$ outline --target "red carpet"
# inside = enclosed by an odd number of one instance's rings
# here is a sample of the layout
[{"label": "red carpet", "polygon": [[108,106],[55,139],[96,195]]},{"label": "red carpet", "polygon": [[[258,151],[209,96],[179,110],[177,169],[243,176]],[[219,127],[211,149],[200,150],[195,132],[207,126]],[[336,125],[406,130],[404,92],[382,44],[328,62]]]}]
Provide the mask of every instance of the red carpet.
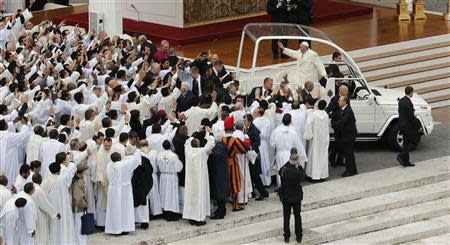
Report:
[{"label": "red carpet", "polygon": [[[125,33],[129,34],[138,33],[145,34],[151,41],[159,41],[165,39],[174,44],[184,44],[233,36],[240,34],[244,25],[248,23],[257,22],[270,22],[269,16],[263,15],[264,16],[251,17],[243,19],[235,20],[188,28],[180,28],[145,22],[139,22],[129,19],[123,18],[123,28]],[[329,0],[315,0],[313,8],[313,12],[315,17],[314,22],[328,21],[336,19],[368,14],[372,14],[372,8],[368,7],[344,3],[336,2]],[[66,24],[71,25],[77,24],[86,29],[88,28],[88,13],[83,13],[52,19],[56,23],[66,19]]]}]

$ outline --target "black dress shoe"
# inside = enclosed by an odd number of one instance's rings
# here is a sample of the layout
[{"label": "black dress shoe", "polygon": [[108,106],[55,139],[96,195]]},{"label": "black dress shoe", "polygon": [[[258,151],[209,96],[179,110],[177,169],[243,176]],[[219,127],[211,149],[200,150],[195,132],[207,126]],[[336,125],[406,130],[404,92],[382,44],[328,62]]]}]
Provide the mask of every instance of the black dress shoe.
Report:
[{"label": "black dress shoe", "polygon": [[195,225],[197,226],[201,226],[206,225],[206,221],[199,221],[198,223],[197,221]]},{"label": "black dress shoe", "polygon": [[302,236],[298,237],[296,237],[296,239],[297,243],[301,243],[302,241]]},{"label": "black dress shoe", "polygon": [[196,225],[197,222],[193,220],[189,220],[189,223],[192,225]]},{"label": "black dress shoe", "polygon": [[289,237],[285,237],[284,240],[285,243],[289,243]]},{"label": "black dress shoe", "polygon": [[224,219],[224,216],[217,215],[213,215],[215,216],[210,217],[210,219],[215,220],[220,219]]},{"label": "black dress shoe", "polygon": [[144,229],[144,230],[148,229],[149,225],[148,223],[141,223],[140,228]]},{"label": "black dress shoe", "polygon": [[269,194],[266,190],[266,192],[262,194],[261,193],[259,197],[254,200],[259,201],[265,200],[264,199],[269,197]]},{"label": "black dress shoe", "polygon": [[357,172],[350,172],[346,171],[340,176],[344,177],[348,177],[353,176],[357,174]]}]

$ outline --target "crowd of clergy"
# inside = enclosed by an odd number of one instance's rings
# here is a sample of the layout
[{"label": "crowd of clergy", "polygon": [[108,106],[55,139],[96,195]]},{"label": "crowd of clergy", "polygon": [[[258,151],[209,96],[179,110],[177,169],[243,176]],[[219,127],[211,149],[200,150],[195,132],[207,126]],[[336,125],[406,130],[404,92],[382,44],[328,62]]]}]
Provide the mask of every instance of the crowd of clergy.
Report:
[{"label": "crowd of clergy", "polygon": [[301,166],[311,180],[319,181],[328,178],[328,156],[329,138],[329,117],[347,103],[345,99],[335,100],[332,106],[311,93],[316,84],[308,80],[293,93],[287,85],[289,81],[286,75],[281,83],[267,78],[247,95],[241,94],[236,74],[227,70],[217,54],[202,51],[193,59],[179,58],[166,40],[156,45],[142,35],[109,37],[106,33],[96,33],[47,21],[33,25],[31,11],[25,10],[6,18],[0,25],[0,234],[3,244],[86,244],[86,235],[81,234],[82,216],[87,213],[93,214],[97,228],[107,234],[124,235],[138,228],[147,229],[151,219],[160,217],[169,221],[188,222],[197,226],[204,225],[208,219],[224,219],[227,210],[242,211],[251,198],[259,202],[269,196],[268,186],[281,184],[277,171],[289,161],[291,148],[297,148]]}]

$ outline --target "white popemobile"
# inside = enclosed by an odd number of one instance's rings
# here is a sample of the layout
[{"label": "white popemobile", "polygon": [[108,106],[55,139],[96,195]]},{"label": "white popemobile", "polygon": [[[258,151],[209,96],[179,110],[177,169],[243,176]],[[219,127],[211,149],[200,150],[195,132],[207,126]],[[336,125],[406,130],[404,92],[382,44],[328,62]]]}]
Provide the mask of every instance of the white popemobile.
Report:
[{"label": "white popemobile", "polygon": [[[243,29],[238,57],[236,70],[241,81],[240,90],[247,93],[254,87],[259,86],[265,77],[275,77],[274,82],[280,81],[283,74],[288,73],[290,80],[289,85],[294,93],[299,84],[295,82],[295,65],[291,63],[280,64],[261,67],[256,67],[256,64],[260,42],[264,40],[277,40],[281,39],[298,40],[309,40],[313,42],[313,46],[317,45],[321,47],[331,48],[341,53],[343,58],[342,62],[338,63],[342,71],[350,75],[339,80],[349,81],[353,81],[355,85],[354,93],[350,95],[351,105],[355,114],[358,133],[357,141],[374,141],[382,139],[395,151],[400,151],[402,143],[402,136],[399,130],[398,119],[398,100],[405,95],[403,91],[369,86],[364,76],[354,61],[347,52],[341,48],[321,31],[311,27],[293,24],[267,23],[251,23],[246,25]],[[418,95],[413,95],[412,100],[414,106],[416,119],[419,121],[423,128],[424,135],[430,134],[433,129],[433,122],[431,110],[431,106],[423,99]],[[254,49],[251,69],[240,68],[241,60],[246,36],[254,42]],[[319,84],[315,84],[315,89],[321,89],[322,99],[329,101],[331,96],[335,94],[335,78],[329,78],[325,89]]]}]

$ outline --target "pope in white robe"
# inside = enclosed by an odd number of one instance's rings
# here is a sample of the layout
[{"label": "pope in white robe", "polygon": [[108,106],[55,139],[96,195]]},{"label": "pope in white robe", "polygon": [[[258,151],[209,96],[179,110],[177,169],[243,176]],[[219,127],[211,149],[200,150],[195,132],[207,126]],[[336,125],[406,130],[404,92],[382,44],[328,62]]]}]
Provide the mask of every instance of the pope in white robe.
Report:
[{"label": "pope in white robe", "polygon": [[105,233],[110,234],[120,234],[123,232],[130,232],[135,230],[135,224],[134,207],[131,180],[134,171],[141,163],[141,155],[140,150],[136,150],[131,159],[112,162],[107,165],[108,191],[106,216]]},{"label": "pope in white robe", "polygon": [[310,141],[308,152],[308,162],[306,165],[306,169],[305,171],[307,176],[315,180],[325,179],[329,176],[328,169],[328,155],[327,155],[329,144],[329,118],[327,114],[324,110],[315,110],[309,114],[306,122],[304,138]]},{"label": "pope in white robe", "polygon": [[47,194],[43,191],[39,185],[35,183],[35,190],[32,195],[33,200],[36,205],[37,211],[36,234],[35,238],[36,240],[36,244],[49,244],[49,218],[53,219],[57,219],[58,213],[54,207],[47,198]]},{"label": "pope in white robe", "polygon": [[185,191],[184,196],[183,219],[193,220],[199,222],[204,221],[206,217],[210,215],[210,197],[209,180],[207,163],[208,157],[208,153],[214,146],[215,141],[213,136],[207,136],[207,144],[201,148],[196,148],[192,147],[191,143],[194,138],[189,138],[185,144],[185,157],[186,161],[185,168],[186,173],[185,176]]},{"label": "pope in white robe", "polygon": [[158,156],[158,160],[157,162],[160,174],[160,181],[159,183],[161,199],[161,205],[163,210],[172,212],[179,213],[179,208],[178,177],[177,173],[182,170],[183,166],[177,155],[173,152],[169,150],[163,150]]},{"label": "pope in white robe", "polygon": [[324,66],[317,53],[309,48],[308,42],[301,42],[299,50],[293,50],[283,47],[283,54],[287,55],[297,60],[296,69],[296,74],[290,82],[296,84],[303,84],[307,81],[311,81],[317,84],[321,77],[327,77],[326,71]]},{"label": "pope in white robe", "polygon": [[25,145],[28,140],[31,133],[29,125],[23,125],[21,128],[21,132],[17,133],[12,133],[7,130],[0,130],[0,171],[3,171],[5,176],[9,179],[7,187],[9,190],[13,184],[17,175],[19,174],[19,170],[20,168],[18,156],[19,156],[18,149],[18,145]]},{"label": "pope in white robe", "polygon": [[40,155],[41,167],[42,175],[45,179],[50,173],[48,168],[51,163],[55,162],[55,158],[56,154],[62,152],[66,152],[66,148],[64,144],[55,139],[50,139],[46,141],[41,143],[39,157]]},{"label": "pope in white robe", "polygon": [[75,162],[70,162],[67,168],[62,163],[60,174],[51,174],[43,180],[41,187],[46,194],[50,202],[55,208],[57,212],[61,214],[61,219],[59,220],[51,219],[49,223],[50,244],[74,244],[76,240],[73,216],[71,204],[71,197],[69,192],[69,188],[72,182],[72,179],[76,172],[77,168]]},{"label": "pope in white robe", "polygon": [[[289,161],[290,151],[293,147],[297,149],[300,160],[300,164],[304,167],[304,165],[307,160],[307,158],[304,147],[302,143],[296,130],[292,126],[288,125],[284,125],[282,124],[277,127],[272,133],[270,139],[271,146],[275,148],[275,156],[276,168],[277,172],[278,172],[283,165]],[[278,186],[281,186],[281,180],[279,175],[277,174],[277,182]]]}]

